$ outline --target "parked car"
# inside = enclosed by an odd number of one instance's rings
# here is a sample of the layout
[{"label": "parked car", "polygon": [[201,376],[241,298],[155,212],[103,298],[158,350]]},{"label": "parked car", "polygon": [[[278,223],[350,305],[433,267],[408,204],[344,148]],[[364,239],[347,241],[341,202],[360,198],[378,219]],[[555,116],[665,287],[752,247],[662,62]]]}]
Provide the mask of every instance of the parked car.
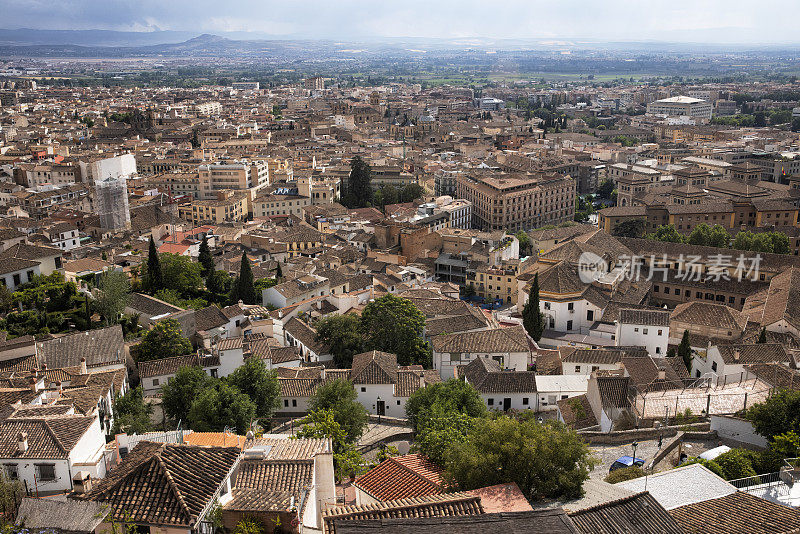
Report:
[{"label": "parked car", "polygon": [[645,461],[642,459],[629,456],[622,456],[612,463],[609,469],[609,472],[612,472],[616,470],[634,466],[641,467],[644,465]]}]

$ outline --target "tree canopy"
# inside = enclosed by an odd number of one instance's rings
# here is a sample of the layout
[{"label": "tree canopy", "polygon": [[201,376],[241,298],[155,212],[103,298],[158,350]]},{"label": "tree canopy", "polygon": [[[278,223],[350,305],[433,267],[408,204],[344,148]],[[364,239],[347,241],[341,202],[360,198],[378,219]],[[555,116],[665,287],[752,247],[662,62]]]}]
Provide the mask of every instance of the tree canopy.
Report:
[{"label": "tree canopy", "polygon": [[360,319],[354,315],[334,315],[318,321],[315,325],[317,332],[317,340],[327,345],[337,366],[341,368],[348,368],[352,366],[353,355],[363,352],[365,341],[360,329]]},{"label": "tree canopy", "polygon": [[254,279],[250,262],[245,252],[243,252],[240,263],[240,273],[238,277],[234,279],[231,292],[231,301],[235,303],[241,300],[246,304],[258,304],[261,300],[261,296],[256,294],[254,283]]},{"label": "tree canopy", "polygon": [[130,283],[126,274],[120,271],[109,271],[101,275],[95,306],[98,311],[103,317],[107,324],[115,324],[126,307],[130,300]]},{"label": "tree canopy", "polygon": [[421,338],[425,323],[425,318],[421,311],[409,300],[392,294],[388,294],[369,303],[364,309],[361,316],[361,329],[366,338],[366,349],[372,349],[396,354],[400,365],[422,364],[426,367],[431,367],[431,353],[429,347]]},{"label": "tree canopy", "polygon": [[470,384],[452,377],[447,381],[428,385],[415,391],[406,403],[406,415],[412,427],[419,433],[428,418],[447,416],[454,414],[464,414],[470,417],[481,417],[485,415],[487,410],[477,390]]},{"label": "tree canopy", "polygon": [[514,481],[529,500],[536,500],[546,498],[576,498],[580,496],[582,485],[595,463],[588,446],[577,434],[559,422],[551,421],[541,424],[531,419],[522,422],[504,415],[496,419],[479,418],[465,441],[452,444],[445,455],[445,478],[451,486],[460,490],[470,490]]},{"label": "tree canopy", "polygon": [[351,170],[348,179],[348,185],[347,190],[342,200],[343,204],[350,208],[357,208],[366,207],[373,198],[373,193],[371,185],[371,167],[359,156],[355,156],[351,162]]},{"label": "tree canopy", "polygon": [[628,220],[624,220],[615,225],[612,231],[612,236],[619,237],[640,238],[644,236],[646,227],[646,221],[643,219],[630,219]]},{"label": "tree canopy", "polygon": [[162,407],[166,416],[176,422],[183,421],[185,427],[188,420],[189,411],[195,398],[212,379],[207,375],[201,367],[193,366],[187,366],[178,370],[175,377],[162,387]]},{"label": "tree canopy", "polygon": [[319,386],[309,401],[309,412],[329,410],[333,413],[334,418],[345,434],[345,442],[354,444],[361,436],[366,428],[368,420],[368,414],[365,408],[357,401],[357,393],[349,381],[342,379],[337,379],[325,383]]},{"label": "tree canopy", "polygon": [[228,382],[250,397],[256,405],[256,416],[267,419],[279,405],[280,386],[276,372],[267,369],[265,362],[260,357],[252,356],[245,361],[244,365],[239,367],[227,377]]},{"label": "tree canopy", "polygon": [[142,273],[143,287],[152,294],[163,288],[163,275],[160,263],[160,258],[154,241],[151,234],[149,242],[148,257],[146,266],[146,270]]},{"label": "tree canopy", "polygon": [[204,233],[199,249],[198,262],[202,269],[201,273],[203,276],[207,276],[214,271],[214,263],[206,235]]},{"label": "tree canopy", "polygon": [[777,436],[791,431],[800,434],[800,391],[794,390],[780,390],[763,402],[755,404],[747,410],[746,417],[752,424],[758,434],[770,440]]},{"label": "tree canopy", "polygon": [[210,385],[201,390],[194,399],[189,409],[188,420],[190,427],[194,430],[203,432],[222,431],[227,427],[232,427],[236,433],[245,434],[250,427],[250,423],[256,417],[256,406],[249,396],[224,380],[216,380]]},{"label": "tree canopy", "polygon": [[187,354],[192,352],[192,345],[189,339],[183,336],[180,324],[174,319],[169,318],[157,322],[153,327],[143,338],[138,347],[138,361],[144,361],[172,357]]},{"label": "tree canopy", "polygon": [[124,433],[133,434],[131,433],[141,434],[152,430],[152,426],[150,418],[152,413],[152,406],[144,401],[143,391],[140,385],[139,387],[131,388],[123,395],[116,395],[113,406],[114,424],[112,430],[112,434]]}]

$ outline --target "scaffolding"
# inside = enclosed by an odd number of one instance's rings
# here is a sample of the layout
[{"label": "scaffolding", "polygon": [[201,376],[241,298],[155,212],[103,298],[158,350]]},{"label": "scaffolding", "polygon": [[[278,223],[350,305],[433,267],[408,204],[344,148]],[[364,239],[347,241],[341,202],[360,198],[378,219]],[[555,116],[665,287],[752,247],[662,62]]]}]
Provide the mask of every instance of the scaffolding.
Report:
[{"label": "scaffolding", "polygon": [[110,176],[106,179],[95,183],[96,209],[100,217],[101,228],[111,230],[122,230],[130,228],[130,215],[128,205],[128,200],[126,178],[123,176],[114,177]]}]

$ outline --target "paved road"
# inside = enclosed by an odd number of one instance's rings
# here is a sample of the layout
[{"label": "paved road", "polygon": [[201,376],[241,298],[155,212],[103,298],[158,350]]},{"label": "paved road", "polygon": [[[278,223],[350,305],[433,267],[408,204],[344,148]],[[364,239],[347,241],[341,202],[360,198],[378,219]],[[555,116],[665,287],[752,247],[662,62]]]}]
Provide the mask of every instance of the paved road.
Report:
[{"label": "paved road", "polygon": [[[600,462],[590,474],[590,478],[602,479],[607,476],[611,465],[615,460],[622,456],[633,456],[633,449],[631,443],[622,445],[604,446],[593,446],[592,450],[596,457]],[[655,440],[643,440],[638,442],[636,453],[636,457],[645,460],[646,465],[659,452],[658,439]],[[696,456],[709,449],[720,445],[719,441],[687,440],[684,442],[685,450],[689,456]],[[663,445],[667,444],[671,438],[664,438]]]}]

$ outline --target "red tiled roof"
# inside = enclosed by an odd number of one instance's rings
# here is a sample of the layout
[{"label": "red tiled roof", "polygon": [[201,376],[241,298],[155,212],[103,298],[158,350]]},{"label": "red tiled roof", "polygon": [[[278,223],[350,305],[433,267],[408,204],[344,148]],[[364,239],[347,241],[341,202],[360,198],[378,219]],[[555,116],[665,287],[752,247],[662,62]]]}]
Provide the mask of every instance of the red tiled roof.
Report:
[{"label": "red tiled roof", "polygon": [[354,485],[377,499],[382,501],[424,496],[442,493],[442,470],[423,455],[416,454],[402,456],[391,457],[357,479]]}]

